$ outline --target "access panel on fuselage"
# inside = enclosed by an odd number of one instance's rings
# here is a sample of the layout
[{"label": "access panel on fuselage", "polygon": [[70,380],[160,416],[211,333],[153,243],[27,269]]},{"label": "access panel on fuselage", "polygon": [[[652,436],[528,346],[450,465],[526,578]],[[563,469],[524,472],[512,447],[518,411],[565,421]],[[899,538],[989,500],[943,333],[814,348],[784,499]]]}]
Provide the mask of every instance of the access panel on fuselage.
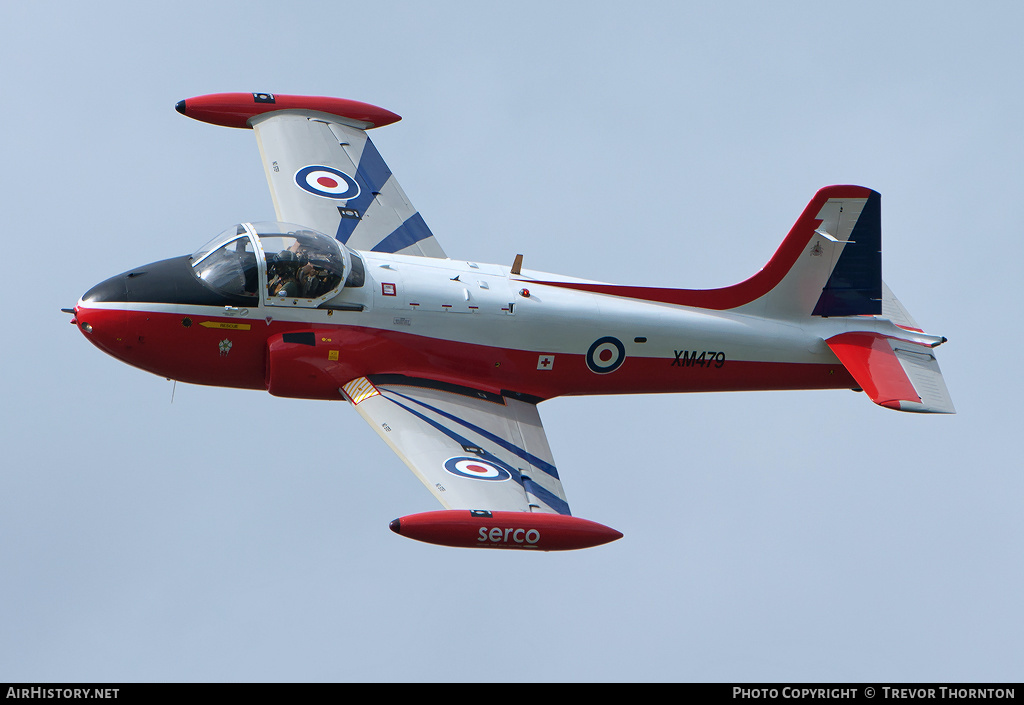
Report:
[{"label": "access panel on fuselage", "polygon": [[507,316],[514,313],[514,298],[507,276],[499,267],[456,261],[394,256],[386,259],[368,258],[368,279],[374,279],[374,298],[375,308],[396,310],[396,318],[411,318],[397,312],[491,315]]}]

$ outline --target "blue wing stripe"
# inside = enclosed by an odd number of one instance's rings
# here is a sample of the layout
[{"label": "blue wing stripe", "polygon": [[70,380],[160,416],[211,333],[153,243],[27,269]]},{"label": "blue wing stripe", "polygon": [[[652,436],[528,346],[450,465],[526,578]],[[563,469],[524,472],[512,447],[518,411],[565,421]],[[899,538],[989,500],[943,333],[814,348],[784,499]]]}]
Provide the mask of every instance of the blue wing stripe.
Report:
[{"label": "blue wing stripe", "polygon": [[[461,436],[419,412],[393,399],[387,400],[395,404],[423,421],[461,445],[476,447],[475,443]],[[523,486],[523,479],[521,473],[515,468],[509,465],[484,449],[480,449],[483,454],[483,459],[496,464],[508,471],[512,475],[512,479]]]},{"label": "blue wing stripe", "polygon": [[432,233],[418,211],[379,243],[373,247],[372,251],[380,252],[395,253],[422,240],[432,237]]},{"label": "blue wing stripe", "polygon": [[[357,169],[356,177],[360,186],[360,193],[358,197],[347,202],[346,207],[356,209],[360,214],[364,214],[375,198],[375,194],[380,192],[392,174],[390,170],[368,136]],[[361,221],[349,218],[342,218],[335,237],[342,242],[346,244]]]},{"label": "blue wing stripe", "polygon": [[447,419],[455,422],[486,438],[497,445],[521,458],[554,478],[559,479],[555,466],[521,448],[482,428],[411,397],[406,396],[393,390],[388,391],[409,401],[417,404]]},{"label": "blue wing stripe", "polygon": [[358,172],[370,189],[375,192],[380,192],[385,184],[391,177],[392,173],[369,137],[367,137],[360,159]]},{"label": "blue wing stripe", "polygon": [[[520,472],[484,449],[480,449],[484,459],[497,464],[511,473],[514,480],[527,491],[536,496],[557,512],[564,515],[571,515],[567,502],[540,487],[534,482],[524,479]],[[385,396],[391,402],[404,409],[458,443],[465,446],[476,446],[476,444],[400,402]],[[432,407],[388,389],[390,393],[420,404],[428,409]],[[442,416],[450,417],[439,410],[431,409]],[[484,432],[480,435],[490,438],[494,435]]]},{"label": "blue wing stripe", "polygon": [[567,503],[556,495],[542,487],[528,478],[523,477],[523,487],[528,493],[532,494],[559,513],[572,516]]}]

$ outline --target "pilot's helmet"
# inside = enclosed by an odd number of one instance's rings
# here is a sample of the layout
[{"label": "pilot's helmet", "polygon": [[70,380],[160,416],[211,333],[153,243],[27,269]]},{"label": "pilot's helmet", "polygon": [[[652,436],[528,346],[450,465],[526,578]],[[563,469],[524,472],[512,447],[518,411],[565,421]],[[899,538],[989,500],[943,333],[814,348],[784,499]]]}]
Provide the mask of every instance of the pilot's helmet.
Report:
[{"label": "pilot's helmet", "polygon": [[272,269],[282,272],[292,270],[297,264],[297,258],[294,252],[284,250],[274,255],[271,255],[270,264]]}]

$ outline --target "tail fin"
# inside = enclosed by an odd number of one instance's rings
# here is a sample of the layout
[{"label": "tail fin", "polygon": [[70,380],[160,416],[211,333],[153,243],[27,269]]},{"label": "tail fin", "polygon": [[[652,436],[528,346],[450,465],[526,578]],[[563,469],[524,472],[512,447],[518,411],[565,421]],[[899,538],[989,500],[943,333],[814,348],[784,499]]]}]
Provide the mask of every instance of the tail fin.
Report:
[{"label": "tail fin", "polygon": [[[797,262],[769,297],[790,295],[789,304],[807,302],[791,295],[803,289],[798,285],[786,289],[787,279],[812,283],[828,274],[811,314],[824,317],[839,316],[876,315],[894,324],[890,331],[852,331],[833,336],[825,342],[875,404],[896,410],[929,413],[956,413],[932,349],[946,340],[926,335],[881,279],[880,195],[871,190],[864,200],[850,199],[844,194],[831,195],[815,217],[821,221],[809,243],[809,257]],[[817,238],[823,238],[829,245],[823,245]],[[816,257],[823,261],[816,263],[810,260]]]},{"label": "tail fin", "polygon": [[543,282],[551,285],[650,301],[717,310],[736,310],[754,315],[784,318],[804,318],[811,315],[820,316],[876,315],[882,312],[880,194],[860,186],[828,186],[816,193],[774,255],[761,271],[739,284],[723,288],[702,290],[643,287],[574,282]]},{"label": "tail fin", "polygon": [[763,315],[781,318],[815,316],[827,317],[882,314],[881,222],[880,193],[858,186],[830,186],[820,190],[809,203],[772,259],[757,275],[737,286],[757,287],[747,306],[758,308]]},{"label": "tail fin", "polygon": [[[882,280],[880,193],[860,186],[827,186],[816,193],[769,262],[755,276],[730,287],[707,290],[668,289],[574,282],[543,282],[550,285],[584,290],[608,295],[716,310],[731,310],[752,315],[799,322],[812,317],[846,317],[849,323],[840,325],[840,332],[825,342],[873,401],[888,408],[917,412],[956,413],[932,350],[946,339],[924,334]],[[864,330],[856,330],[864,320]]]},{"label": "tail fin", "polygon": [[761,298],[766,314],[783,317],[806,315],[826,317],[855,316],[877,316],[894,324],[885,333],[877,330],[851,331],[832,336],[825,342],[875,404],[896,410],[929,413],[956,413],[932,349],[946,340],[925,334],[881,278],[880,194],[856,187],[827,187],[816,194],[762,275],[775,263],[790,265],[779,281]]},{"label": "tail fin", "polygon": [[882,317],[891,321],[899,327],[912,331],[923,331],[905,308],[895,296],[883,280],[882,285]]}]

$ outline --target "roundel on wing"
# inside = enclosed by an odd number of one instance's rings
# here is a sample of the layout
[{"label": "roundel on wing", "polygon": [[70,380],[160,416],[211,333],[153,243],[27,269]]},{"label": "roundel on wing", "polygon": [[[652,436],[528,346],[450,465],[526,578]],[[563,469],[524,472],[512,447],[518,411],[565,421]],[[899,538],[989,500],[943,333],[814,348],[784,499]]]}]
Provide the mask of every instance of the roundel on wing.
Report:
[{"label": "roundel on wing", "polygon": [[339,170],[332,167],[321,165],[309,165],[298,170],[295,175],[295,182],[302,189],[316,196],[338,200],[347,200],[357,197],[361,191],[357,182],[350,176]]},{"label": "roundel on wing", "polygon": [[614,337],[606,336],[595,341],[590,347],[586,355],[586,364],[591,371],[600,374],[606,374],[614,371],[620,367],[625,358],[625,350],[621,341]]},{"label": "roundel on wing", "polygon": [[509,480],[512,476],[506,469],[492,462],[473,457],[453,457],[444,462],[444,469],[451,474],[460,477],[479,480],[499,482]]}]

